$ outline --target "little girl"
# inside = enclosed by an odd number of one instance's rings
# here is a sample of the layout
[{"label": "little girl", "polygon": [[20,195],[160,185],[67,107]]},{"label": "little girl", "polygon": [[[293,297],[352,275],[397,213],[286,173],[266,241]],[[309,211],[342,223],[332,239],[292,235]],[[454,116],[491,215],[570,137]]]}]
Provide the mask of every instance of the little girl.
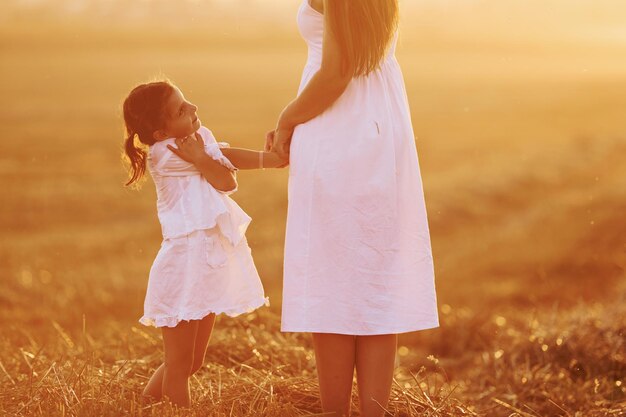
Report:
[{"label": "little girl", "polygon": [[[167,398],[176,405],[189,406],[189,377],[202,367],[216,314],[223,313],[233,317],[268,304],[244,234],[251,219],[228,195],[237,190],[236,170],[285,166],[287,162],[272,152],[261,152],[244,149],[222,149],[208,128],[202,126],[196,113],[197,107],[188,101],[177,87],[167,80],[138,85],[130,93],[122,105],[126,130],[125,153],[130,163],[130,178],[126,185],[134,184],[144,176],[147,164],[157,190],[157,210],[162,229],[163,242],[150,271],[143,316],[139,321],[143,324],[162,328],[165,361],[154,373],[143,392],[144,397],[155,399]],[[150,149],[146,152],[135,144],[135,137]]]}]

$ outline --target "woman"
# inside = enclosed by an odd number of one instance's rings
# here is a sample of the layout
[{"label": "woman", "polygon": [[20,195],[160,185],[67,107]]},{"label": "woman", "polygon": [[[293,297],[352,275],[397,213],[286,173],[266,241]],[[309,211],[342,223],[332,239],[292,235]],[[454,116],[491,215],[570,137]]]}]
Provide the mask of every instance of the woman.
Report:
[{"label": "woman", "polygon": [[402,73],[394,55],[397,38],[398,0],[303,0],[298,15],[298,27],[308,46],[308,57],[297,97],[283,109],[273,134],[268,135],[266,146],[290,155],[289,197],[284,268],[282,332],[312,332],[323,411],[349,416],[353,375],[356,370],[362,417],[382,416],[390,395],[398,333],[438,327],[438,321],[430,240],[422,186],[409,109]]}]

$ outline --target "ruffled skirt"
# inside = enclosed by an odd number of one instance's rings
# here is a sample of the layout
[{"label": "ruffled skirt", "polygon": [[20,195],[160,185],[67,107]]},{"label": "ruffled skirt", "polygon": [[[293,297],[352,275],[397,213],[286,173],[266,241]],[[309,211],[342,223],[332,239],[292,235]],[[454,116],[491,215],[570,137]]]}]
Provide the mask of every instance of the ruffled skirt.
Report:
[{"label": "ruffled skirt", "polygon": [[212,313],[236,316],[269,304],[257,271],[245,236],[234,245],[215,228],[195,231],[183,237],[163,240],[161,247],[151,268],[144,306],[144,315],[138,321],[144,325],[159,327],[174,327],[182,320],[199,320]]}]

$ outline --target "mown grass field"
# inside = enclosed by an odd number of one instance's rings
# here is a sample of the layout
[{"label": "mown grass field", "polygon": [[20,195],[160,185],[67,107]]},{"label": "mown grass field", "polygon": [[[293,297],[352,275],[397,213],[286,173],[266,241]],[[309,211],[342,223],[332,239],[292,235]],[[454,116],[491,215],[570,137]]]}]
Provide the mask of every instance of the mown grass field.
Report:
[{"label": "mown grass field", "polygon": [[[391,414],[402,416],[618,416],[626,409],[625,289],[626,238],[626,134],[623,123],[626,109],[626,65],[624,49],[608,45],[449,38],[421,30],[402,37],[398,52],[408,88],[431,229],[441,321],[439,329],[401,336]],[[94,30],[84,27],[6,27],[0,28],[0,120],[4,139],[0,143],[0,278],[0,415],[160,416],[177,414],[166,406],[140,404],[138,394],[163,355],[159,331],[139,325],[148,270],[161,242],[153,186],[149,178],[140,192],[123,188],[125,174],[120,159],[122,132],[119,104],[134,84],[162,74],[169,76],[198,107],[202,121],[221,139],[238,146],[261,148],[265,132],[272,128],[283,105],[295,95],[306,52],[295,30],[251,36],[251,32],[126,30]],[[204,369],[192,381],[194,409],[179,415],[244,416],[306,415],[320,413],[311,343],[308,336],[279,333],[287,170],[239,173],[240,190],[234,197],[253,218],[248,237],[272,307],[238,319],[220,318],[212,339]]]}]

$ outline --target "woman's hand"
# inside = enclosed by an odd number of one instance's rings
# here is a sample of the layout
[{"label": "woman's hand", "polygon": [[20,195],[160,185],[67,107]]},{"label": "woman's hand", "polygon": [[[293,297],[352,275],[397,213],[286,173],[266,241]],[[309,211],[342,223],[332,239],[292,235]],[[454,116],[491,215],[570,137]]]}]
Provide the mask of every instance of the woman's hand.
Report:
[{"label": "woman's hand", "polygon": [[278,162],[277,163],[276,168],[283,168],[289,165],[289,154],[283,155],[279,154],[276,152],[271,151],[270,155],[275,155]]},{"label": "woman's hand", "polygon": [[272,149],[274,142],[275,134],[275,130],[270,130],[272,131],[267,132],[265,142],[264,151],[268,152]]},{"label": "woman's hand", "polygon": [[207,154],[205,152],[204,142],[201,136],[197,133],[183,138],[176,138],[175,142],[177,146],[177,148],[167,144],[168,149],[169,149],[182,159],[186,161],[194,164]]},{"label": "woman's hand", "polygon": [[[289,147],[291,140],[293,129],[289,134],[289,129],[279,129],[267,132],[265,142],[264,150],[276,155],[276,159],[279,161],[276,167],[280,169],[289,165]],[[280,131],[280,137],[277,138],[276,133]],[[281,141],[280,145],[277,139]]]},{"label": "woman's hand", "polygon": [[273,141],[273,145],[271,149],[272,152],[276,152],[281,159],[289,161],[289,157],[290,145],[293,133],[293,129],[283,128],[279,128],[274,132]]}]

